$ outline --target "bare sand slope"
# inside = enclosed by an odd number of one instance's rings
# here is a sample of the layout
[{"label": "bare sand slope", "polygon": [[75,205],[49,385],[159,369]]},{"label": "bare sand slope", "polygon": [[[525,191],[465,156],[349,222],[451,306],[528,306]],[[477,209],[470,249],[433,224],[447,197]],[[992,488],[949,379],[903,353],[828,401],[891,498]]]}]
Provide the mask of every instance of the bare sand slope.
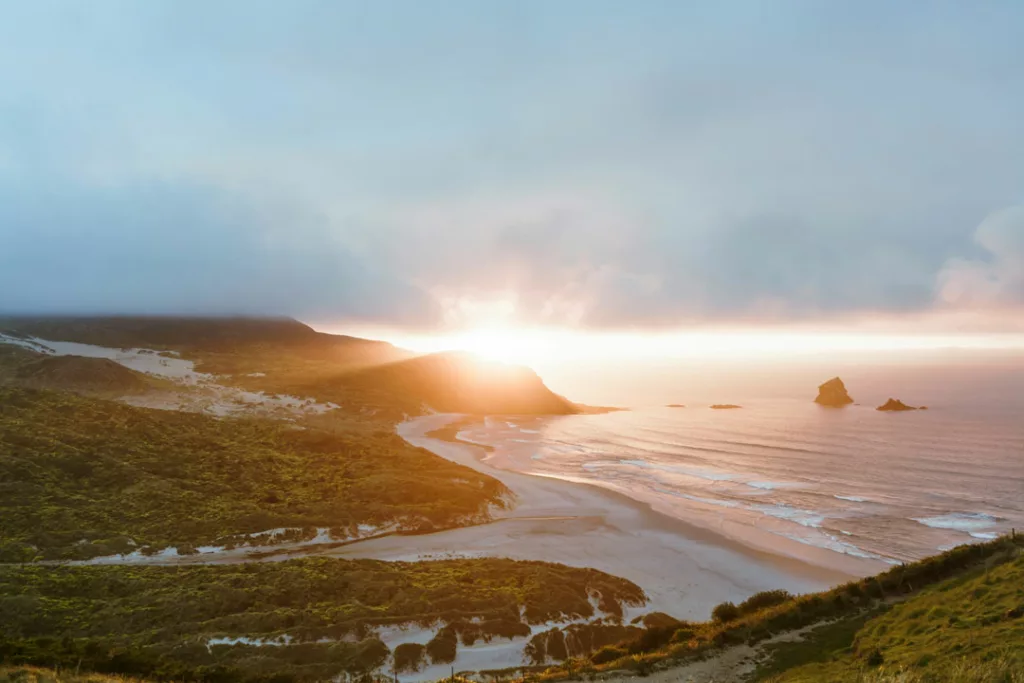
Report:
[{"label": "bare sand slope", "polygon": [[661,514],[624,496],[589,485],[498,469],[481,460],[482,448],[430,438],[425,435],[460,416],[434,415],[412,419],[400,425],[398,431],[409,442],[501,480],[516,496],[515,505],[494,523],[417,536],[386,536],[330,550],[332,556],[389,560],[411,560],[458,556],[497,556],[528,560],[541,560],[594,568],[635,581],[652,598],[648,609],[664,611],[683,619],[707,619],[713,606],[725,600],[739,601],[758,591],[779,588],[797,592],[815,591],[878,569],[875,564],[822,551],[817,563],[754,550],[718,534]]}]

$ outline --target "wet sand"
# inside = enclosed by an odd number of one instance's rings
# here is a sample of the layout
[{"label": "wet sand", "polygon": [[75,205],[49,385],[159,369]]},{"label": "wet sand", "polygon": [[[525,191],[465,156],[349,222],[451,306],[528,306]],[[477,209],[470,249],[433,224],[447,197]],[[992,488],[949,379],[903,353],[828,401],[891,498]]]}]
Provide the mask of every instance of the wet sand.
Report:
[{"label": "wet sand", "polygon": [[646,591],[651,600],[648,609],[662,611],[684,619],[707,619],[713,606],[726,600],[739,601],[759,591],[780,588],[795,592],[815,591],[885,568],[879,563],[812,548],[798,548],[803,557],[761,551],[711,531],[665,515],[623,495],[587,484],[505,470],[483,461],[484,449],[462,442],[445,441],[426,435],[461,416],[432,415],[412,419],[398,426],[398,433],[411,443],[502,481],[516,496],[512,508],[498,513],[493,523],[417,536],[387,536],[352,544],[323,553],[338,557],[409,561],[430,558],[495,556],[526,560],[541,560],[597,569],[632,580]]}]

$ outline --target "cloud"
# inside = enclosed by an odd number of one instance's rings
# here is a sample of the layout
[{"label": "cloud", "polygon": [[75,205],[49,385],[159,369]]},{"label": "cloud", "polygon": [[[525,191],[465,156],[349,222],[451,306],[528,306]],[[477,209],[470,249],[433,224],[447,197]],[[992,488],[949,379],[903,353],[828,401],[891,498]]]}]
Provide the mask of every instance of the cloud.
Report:
[{"label": "cloud", "polygon": [[0,188],[0,304],[0,312],[105,313],[289,314],[312,319],[345,318],[413,324],[432,322],[437,310],[421,290],[389,273],[376,270],[332,237],[332,225],[321,216],[208,188],[144,182],[109,188],[52,183],[44,187]]},{"label": "cloud", "polygon": [[975,230],[974,241],[986,253],[983,258],[975,259],[955,258],[948,261],[938,275],[938,297],[941,303],[955,307],[993,307],[1024,304],[1024,206],[1015,206],[990,214]]},{"label": "cloud", "polygon": [[457,324],[495,311],[527,323],[604,327],[676,325],[683,321],[743,318],[804,319],[869,311],[905,312],[932,308],[941,277],[941,301],[1012,301],[1019,290],[1011,247],[972,231],[980,216],[1018,201],[1024,182],[1024,94],[1017,82],[1024,65],[1017,32],[1024,8],[1009,4],[978,13],[954,4],[940,8],[867,2],[848,7],[786,2],[725,7],[653,2],[637,9],[616,2],[394,3],[251,2],[244,13],[191,0],[104,3],[86,12],[62,2],[41,0],[6,10],[0,29],[0,295],[0,308],[29,310],[283,313],[329,321],[356,319],[411,325]]}]

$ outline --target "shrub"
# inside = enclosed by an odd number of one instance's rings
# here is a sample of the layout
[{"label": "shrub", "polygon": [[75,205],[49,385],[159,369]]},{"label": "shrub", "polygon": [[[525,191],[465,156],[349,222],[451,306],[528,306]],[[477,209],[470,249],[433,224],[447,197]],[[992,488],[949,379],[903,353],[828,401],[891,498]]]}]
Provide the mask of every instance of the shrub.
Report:
[{"label": "shrub", "polygon": [[627,654],[626,650],[615,646],[606,646],[601,648],[591,655],[591,661],[595,664],[602,664],[614,661],[626,656]]},{"label": "shrub", "polygon": [[687,626],[688,627],[677,628],[672,637],[671,642],[676,643],[688,642],[694,638],[696,632],[694,628]]},{"label": "shrub", "polygon": [[759,592],[742,602],[738,607],[740,614],[748,614],[762,609],[780,604],[789,600],[793,597],[788,591],[779,589]]},{"label": "shrub", "polygon": [[454,629],[449,626],[445,626],[426,644],[426,652],[433,664],[442,663],[450,663],[454,661],[456,657],[457,647],[457,635]]},{"label": "shrub", "polygon": [[677,619],[663,612],[652,612],[633,620],[633,624],[641,620],[644,628],[652,628],[670,626],[676,626],[684,624],[686,622],[681,622]]},{"label": "shrub", "polygon": [[638,637],[629,644],[628,648],[629,654],[636,654],[656,650],[666,645],[670,642],[675,631],[673,626],[662,627],[645,629]]},{"label": "shrub", "polygon": [[425,658],[426,650],[424,645],[416,643],[403,643],[396,647],[393,654],[394,658],[394,667],[396,672],[416,672],[421,668]]},{"label": "shrub", "polygon": [[728,601],[719,604],[712,610],[712,618],[716,621],[724,623],[736,620],[740,615],[740,609],[733,603]]}]

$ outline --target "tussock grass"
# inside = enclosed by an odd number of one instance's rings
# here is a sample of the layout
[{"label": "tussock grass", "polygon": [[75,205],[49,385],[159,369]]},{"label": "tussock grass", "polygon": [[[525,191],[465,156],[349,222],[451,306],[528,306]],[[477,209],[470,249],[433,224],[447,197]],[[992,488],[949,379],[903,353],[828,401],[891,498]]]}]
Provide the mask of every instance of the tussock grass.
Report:
[{"label": "tussock grass", "polygon": [[61,670],[27,666],[4,667],[0,665],[0,683],[142,683],[140,679],[130,678],[121,676],[90,673],[79,673],[72,669]]},{"label": "tussock grass", "polygon": [[[860,681],[862,676],[907,672],[942,676],[960,666],[965,672],[1000,660],[1013,667],[1018,656],[1024,657],[1024,620],[1016,615],[1024,610],[1024,558],[1020,557],[1024,539],[1005,537],[988,542],[964,546],[819,593],[795,596],[773,591],[758,595],[739,605],[724,604],[715,609],[716,618],[707,622],[678,624],[668,641],[647,637],[656,646],[643,648],[642,639],[601,650],[590,661],[595,673],[620,670],[643,674],[679,663],[713,656],[724,647],[742,644],[755,645],[776,635],[817,625],[804,641],[771,647],[772,660],[759,669],[758,680],[781,675],[780,681]],[[569,677],[565,667],[551,667],[540,678],[554,680]],[[1007,645],[1016,643],[1020,645],[1004,654]]]}]

